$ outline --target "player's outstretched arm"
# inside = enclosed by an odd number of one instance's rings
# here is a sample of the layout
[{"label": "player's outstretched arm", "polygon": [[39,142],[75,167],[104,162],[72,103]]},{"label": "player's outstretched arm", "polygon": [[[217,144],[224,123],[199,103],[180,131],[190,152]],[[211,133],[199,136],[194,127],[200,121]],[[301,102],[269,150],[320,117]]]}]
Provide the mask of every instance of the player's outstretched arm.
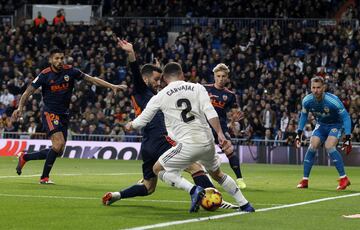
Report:
[{"label": "player's outstretched arm", "polygon": [[31,85],[25,90],[25,91],[21,97],[19,103],[18,107],[12,114],[11,120],[15,121],[17,120],[22,116],[25,105],[30,95],[31,95],[35,92],[36,88]]},{"label": "player's outstretched arm", "polygon": [[103,86],[101,87],[109,88],[113,90],[115,94],[119,91],[122,90],[126,90],[127,88],[127,86],[123,84],[121,85],[115,85],[101,79],[97,77],[93,77],[89,75],[85,74],[84,80],[89,82],[98,86]]},{"label": "player's outstretched arm", "polygon": [[135,51],[134,53],[133,45],[125,40],[123,40],[117,37],[117,45],[126,52],[127,52],[129,59],[130,62],[135,62],[136,60]]},{"label": "player's outstretched arm", "polygon": [[136,60],[135,52],[133,48],[133,45],[125,40],[121,40],[120,38],[116,37],[118,47],[119,47],[125,51],[128,55],[129,63],[132,74],[132,81],[134,86],[133,90],[137,92],[143,92],[146,90],[147,86],[143,79],[141,74],[139,65]]}]

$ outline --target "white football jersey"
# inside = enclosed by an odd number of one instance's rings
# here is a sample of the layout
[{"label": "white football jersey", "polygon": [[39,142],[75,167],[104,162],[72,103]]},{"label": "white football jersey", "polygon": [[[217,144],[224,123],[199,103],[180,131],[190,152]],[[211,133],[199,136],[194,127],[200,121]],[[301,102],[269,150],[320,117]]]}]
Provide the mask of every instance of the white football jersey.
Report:
[{"label": "white football jersey", "polygon": [[210,99],[206,90],[202,85],[183,81],[174,81],[163,89],[149,101],[144,111],[133,121],[132,126],[137,129],[145,126],[150,121],[159,109],[164,113],[166,127],[168,132],[172,134],[176,141],[183,143],[200,144],[208,144],[213,143],[213,136],[207,120],[218,116],[210,101]]}]

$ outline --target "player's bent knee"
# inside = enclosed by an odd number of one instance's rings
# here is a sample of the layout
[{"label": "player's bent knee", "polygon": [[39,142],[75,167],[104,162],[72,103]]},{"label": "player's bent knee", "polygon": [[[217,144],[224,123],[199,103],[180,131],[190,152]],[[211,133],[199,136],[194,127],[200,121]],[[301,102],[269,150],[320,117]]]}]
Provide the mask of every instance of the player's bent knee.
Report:
[{"label": "player's bent knee", "polygon": [[155,193],[156,188],[157,180],[153,180],[152,179],[148,180],[144,180],[143,183],[147,190],[148,194],[149,195],[153,193],[154,191]]},{"label": "player's bent knee", "polygon": [[53,145],[52,148],[57,154],[57,157],[61,157],[63,154],[64,149],[65,147],[65,143],[61,144],[57,143]]},{"label": "player's bent knee", "polygon": [[327,153],[331,153],[337,151],[335,147],[333,146],[326,147],[325,145],[325,148]]},{"label": "player's bent knee", "polygon": [[153,167],[153,171],[157,176],[158,174],[162,169],[163,171],[163,168],[161,164],[160,164],[158,160],[154,165]]},{"label": "player's bent knee", "polygon": [[156,187],[149,187],[151,188],[147,188],[148,195],[149,195],[155,192]]}]

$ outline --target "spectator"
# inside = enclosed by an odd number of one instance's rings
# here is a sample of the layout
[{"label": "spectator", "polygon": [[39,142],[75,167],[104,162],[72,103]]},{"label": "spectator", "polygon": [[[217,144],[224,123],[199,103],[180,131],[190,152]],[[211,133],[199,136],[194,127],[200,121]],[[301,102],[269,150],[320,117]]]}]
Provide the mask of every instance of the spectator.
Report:
[{"label": "spectator", "polygon": [[38,15],[33,21],[33,24],[34,28],[40,32],[44,32],[46,29],[46,27],[48,23],[47,19],[43,16],[42,15],[41,10],[40,12],[39,10]]},{"label": "spectator", "polygon": [[276,125],[276,117],[275,112],[271,109],[271,105],[268,103],[267,103],[264,110],[261,111],[261,115],[262,123],[263,124],[265,129],[270,129],[270,131],[273,131],[275,129]]},{"label": "spectator", "polygon": [[13,102],[15,98],[13,94],[9,93],[9,90],[6,88],[5,88],[2,95],[0,97],[0,103],[4,104],[6,106],[12,105]]},{"label": "spectator", "polygon": [[56,15],[53,19],[53,25],[57,26],[66,25],[65,13],[64,9],[60,9],[56,11],[58,12],[57,13]]}]

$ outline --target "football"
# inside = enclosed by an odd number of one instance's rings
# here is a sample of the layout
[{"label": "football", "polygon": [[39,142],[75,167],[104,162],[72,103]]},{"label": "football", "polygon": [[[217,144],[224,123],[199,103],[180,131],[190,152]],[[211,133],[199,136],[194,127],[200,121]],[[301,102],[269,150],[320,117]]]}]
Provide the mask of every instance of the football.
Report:
[{"label": "football", "polygon": [[222,196],[220,192],[216,189],[210,187],[205,189],[205,194],[201,201],[201,206],[206,210],[210,211],[214,211],[220,207],[222,202]]}]

